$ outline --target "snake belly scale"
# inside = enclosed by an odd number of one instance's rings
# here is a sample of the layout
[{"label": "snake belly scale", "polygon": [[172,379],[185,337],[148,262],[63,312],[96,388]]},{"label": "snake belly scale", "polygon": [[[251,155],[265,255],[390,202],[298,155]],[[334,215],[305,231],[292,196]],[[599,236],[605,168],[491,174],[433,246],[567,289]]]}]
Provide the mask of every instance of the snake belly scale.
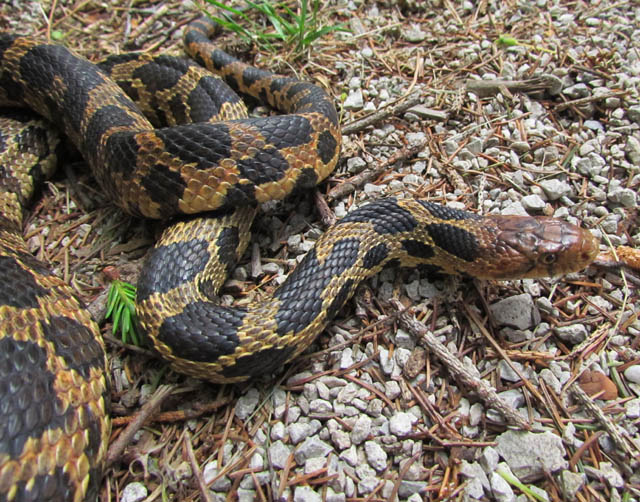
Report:
[{"label": "snake belly scale", "polygon": [[[62,129],[86,159],[96,180],[115,203],[131,214],[162,219],[205,212],[205,216],[190,216],[168,227],[147,258],[138,287],[137,307],[140,321],[159,353],[179,371],[215,382],[236,382],[275,370],[304,350],[351,296],[360,282],[390,264],[413,266],[426,263],[444,272],[490,278],[538,277],[580,269],[594,257],[599,245],[590,233],[557,220],[498,216],[481,217],[421,200],[387,198],[358,208],[329,230],[271,297],[240,307],[225,307],[212,300],[226,275],[244,251],[256,205],[315,185],[332,171],[339,157],[341,138],[336,111],[328,96],[318,86],[255,69],[214,48],[208,40],[214,26],[206,18],[189,25],[184,41],[192,59],[223,76],[236,90],[254,96],[287,114],[249,119],[237,96],[193,63],[160,56],[155,60],[125,55],[108,59],[100,69],[61,46],[7,34],[0,35],[0,104],[31,108]],[[98,328],[71,289],[32,256],[22,238],[22,210],[31,197],[34,185],[51,170],[57,143],[33,124],[11,134],[11,124],[0,121],[0,190],[3,196],[0,223],[0,322],[0,501],[55,500],[96,500],[109,432],[108,409],[109,394],[104,349]],[[25,122],[20,112],[12,112],[12,124]],[[37,156],[27,152],[26,143],[36,144]],[[156,65],[170,71],[158,75]]]}]

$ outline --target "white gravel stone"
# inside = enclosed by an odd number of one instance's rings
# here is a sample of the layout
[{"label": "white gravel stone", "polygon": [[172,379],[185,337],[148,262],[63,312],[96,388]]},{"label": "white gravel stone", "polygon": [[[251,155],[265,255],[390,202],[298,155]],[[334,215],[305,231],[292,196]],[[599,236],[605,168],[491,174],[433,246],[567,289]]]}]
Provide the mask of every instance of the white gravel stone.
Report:
[{"label": "white gravel stone", "polygon": [[427,37],[427,33],[423,31],[416,25],[411,25],[411,26],[402,30],[402,34],[403,38],[409,42],[414,43],[423,42]]},{"label": "white gravel stone", "polygon": [[585,481],[585,475],[580,473],[575,473],[571,471],[567,470],[563,470],[560,477],[560,485],[566,500],[575,500],[576,493],[581,489]]},{"label": "white gravel stone", "polygon": [[359,386],[353,382],[349,382],[340,390],[336,398],[338,402],[343,403],[350,403],[356,396],[359,390]]},{"label": "white gravel stone", "polygon": [[469,424],[472,426],[476,426],[481,423],[484,412],[484,408],[482,404],[478,403],[474,403],[469,410]]},{"label": "white gravel stone", "polygon": [[307,459],[304,466],[304,470],[305,474],[307,474],[318,471],[325,468],[328,460],[324,457],[313,457],[308,459]]},{"label": "white gravel stone", "polygon": [[545,383],[548,386],[557,394],[560,395],[562,391],[562,384],[551,370],[545,368],[540,371],[540,377]]},{"label": "white gravel stone", "polygon": [[334,488],[328,487],[326,491],[326,502],[346,502],[346,495],[342,492],[337,492],[332,489]]},{"label": "white gravel stone", "polygon": [[629,208],[637,206],[637,195],[635,191],[631,189],[627,188],[619,187],[614,188],[609,190],[607,194],[608,199],[612,202],[616,203]]},{"label": "white gravel stone", "polygon": [[542,478],[547,471],[553,473],[561,469],[566,469],[569,463],[564,459],[565,451],[561,438],[549,432],[539,433],[520,431],[507,431],[496,438],[497,445],[496,450],[506,462],[513,473],[523,482],[531,482]]},{"label": "white gravel stone", "polygon": [[310,427],[308,423],[303,423],[297,422],[289,425],[287,429],[289,436],[290,442],[294,445],[296,445],[308,437],[310,433]]},{"label": "white gravel stone", "polygon": [[364,444],[365,451],[369,465],[375,469],[376,471],[381,472],[386,469],[387,465],[387,454],[382,448],[376,441],[366,441]]},{"label": "white gravel stone", "polygon": [[146,487],[143,483],[139,482],[133,482],[127,484],[124,488],[120,500],[124,502],[139,502],[145,499],[148,495],[148,491]]},{"label": "white gravel stone", "polygon": [[348,433],[342,430],[336,430],[331,433],[331,438],[332,442],[336,447],[340,451],[347,449],[351,446],[351,438]]},{"label": "white gravel stone", "polygon": [[538,212],[544,209],[546,204],[544,200],[538,195],[532,194],[534,195],[529,195],[522,198],[520,202],[524,208],[528,212]]},{"label": "white gravel stone", "polygon": [[394,379],[389,381],[385,382],[385,390],[384,390],[386,397],[391,400],[395,400],[401,393],[400,385]]},{"label": "white gravel stone", "polygon": [[564,196],[571,194],[571,186],[566,182],[556,179],[547,179],[549,180],[544,180],[539,183],[546,195],[549,200],[554,201],[559,199]]},{"label": "white gravel stone", "polygon": [[347,348],[343,349],[341,355],[339,366],[340,369],[346,369],[352,366],[355,362],[353,358],[353,352],[351,348],[347,347]]},{"label": "white gravel stone", "polygon": [[497,468],[499,461],[499,454],[495,448],[489,446],[484,448],[481,455],[479,459],[480,464],[483,468],[486,473],[488,474],[492,472]]},{"label": "white gravel stone", "polygon": [[322,399],[315,399],[309,403],[309,411],[313,413],[320,414],[327,414],[333,412],[333,407],[332,403],[326,400]]},{"label": "white gravel stone", "polygon": [[286,437],[286,425],[282,422],[276,422],[272,427],[270,433],[270,438],[274,441],[281,440]]},{"label": "white gravel stone", "polygon": [[369,435],[371,431],[372,420],[369,416],[365,415],[360,415],[354,424],[351,433],[351,440],[353,444],[358,445],[365,441]]},{"label": "white gravel stone", "polygon": [[378,185],[371,183],[366,183],[364,187],[364,191],[366,194],[373,195],[382,193],[385,189],[386,188],[382,185]]},{"label": "white gravel stone", "polygon": [[395,435],[401,437],[406,436],[412,432],[412,427],[415,417],[407,413],[401,412],[397,412],[389,419],[389,424],[390,432]]},{"label": "white gravel stone", "polygon": [[640,418],[640,398],[636,398],[626,402],[625,405],[625,413],[628,418],[632,419],[636,419]]},{"label": "white gravel stone", "polygon": [[260,395],[257,389],[252,387],[242,396],[238,399],[235,410],[235,414],[239,419],[243,421],[247,419],[254,411],[260,400]]},{"label": "white gravel stone", "polygon": [[611,487],[620,489],[624,487],[625,482],[620,473],[613,465],[611,462],[600,462],[600,471],[603,475],[607,482]]},{"label": "white gravel stone", "polygon": [[504,402],[510,406],[515,409],[519,408],[525,404],[525,400],[522,392],[518,389],[509,389],[509,390],[497,393],[498,395]]},{"label": "white gravel stone", "polygon": [[402,498],[407,498],[417,493],[421,493],[427,486],[427,482],[423,481],[418,481],[402,480],[398,491],[398,495]]},{"label": "white gravel stone", "polygon": [[629,119],[639,124],[640,124],[640,105],[632,105],[634,106],[630,106],[627,110],[627,115]]},{"label": "white gravel stone", "polygon": [[358,88],[359,89],[352,90],[344,101],[343,105],[346,110],[359,110],[363,108],[364,104],[364,99],[363,95],[362,90]]},{"label": "white gravel stone", "polygon": [[212,480],[216,478],[221,470],[217,468],[216,462],[209,462],[204,466],[203,471],[203,478],[205,482],[211,490],[218,492],[224,492],[228,490],[231,486],[231,480],[226,476],[222,476],[212,483]]},{"label": "white gravel stone", "polygon": [[506,298],[495,303],[490,306],[490,310],[496,321],[500,325],[504,325],[522,329],[532,328],[540,322],[540,315],[533,302],[531,295],[527,294],[521,294]]},{"label": "white gravel stone", "polygon": [[294,455],[295,459],[298,464],[301,464],[309,458],[316,457],[323,457],[332,451],[332,447],[315,436],[311,436],[296,448]]},{"label": "white gravel stone", "polygon": [[371,493],[376,489],[380,482],[378,478],[374,476],[369,476],[362,479],[358,482],[358,493],[361,495],[367,495]]},{"label": "white gravel stone", "polygon": [[348,159],[347,160],[347,168],[350,173],[356,173],[361,171],[367,167],[367,162],[360,157],[353,157]]},{"label": "white gravel stone", "polygon": [[561,340],[570,344],[574,345],[580,343],[586,339],[588,334],[586,327],[583,324],[578,323],[565,326],[559,326],[553,329],[554,331]]},{"label": "white gravel stone", "polygon": [[339,457],[350,465],[350,466],[355,467],[358,463],[358,455],[357,450],[355,445],[353,445],[340,453]]},{"label": "white gravel stone", "polygon": [[[467,478],[477,481],[480,487],[480,490],[490,490],[490,485],[489,480],[485,472],[479,463],[475,462],[471,463],[463,459],[460,469],[460,473]],[[483,495],[480,492],[480,496],[475,498],[479,498]]]},{"label": "white gravel stone", "polygon": [[491,473],[489,477],[493,496],[496,502],[514,502],[516,499],[515,495],[511,487],[498,473],[494,472],[495,473]]},{"label": "white gravel stone", "polygon": [[322,496],[311,488],[310,486],[302,485],[296,485],[294,492],[294,502],[322,502]]},{"label": "white gravel stone", "polygon": [[238,502],[252,502],[256,500],[256,492],[255,490],[239,488],[237,491]]},{"label": "white gravel stone", "polygon": [[407,133],[405,137],[409,146],[413,147],[418,146],[425,142],[427,138],[425,133],[421,132],[411,132]]},{"label": "white gravel stone", "polygon": [[283,469],[287,465],[288,459],[292,449],[287,445],[280,440],[276,441],[269,447],[268,452],[269,460],[271,464],[274,467],[278,469]]}]

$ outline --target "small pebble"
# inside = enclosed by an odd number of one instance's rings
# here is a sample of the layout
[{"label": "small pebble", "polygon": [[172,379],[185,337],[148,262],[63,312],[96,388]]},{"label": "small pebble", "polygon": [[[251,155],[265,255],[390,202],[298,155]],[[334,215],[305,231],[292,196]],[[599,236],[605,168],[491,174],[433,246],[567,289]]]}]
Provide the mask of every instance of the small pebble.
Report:
[{"label": "small pebble", "polygon": [[631,382],[635,383],[636,384],[640,384],[640,365],[632,365],[625,369],[624,374],[625,378]]},{"label": "small pebble", "polygon": [[120,500],[123,502],[140,502],[146,498],[148,494],[148,490],[144,484],[140,482],[131,482],[126,485],[123,490],[121,496]]}]

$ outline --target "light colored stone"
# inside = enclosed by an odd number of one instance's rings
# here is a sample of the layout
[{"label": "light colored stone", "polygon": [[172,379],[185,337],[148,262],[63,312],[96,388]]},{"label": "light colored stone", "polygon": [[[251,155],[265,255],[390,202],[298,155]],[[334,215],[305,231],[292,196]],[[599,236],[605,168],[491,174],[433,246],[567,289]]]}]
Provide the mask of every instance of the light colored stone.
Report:
[{"label": "light colored stone", "polygon": [[549,432],[537,433],[510,430],[500,435],[496,439],[497,445],[496,449],[516,476],[523,482],[530,482],[543,478],[546,472],[554,472],[568,467],[568,463],[564,457],[565,451],[561,438]]},{"label": "light colored stone", "polygon": [[509,326],[523,330],[534,327],[540,320],[540,314],[535,306],[531,295],[525,294],[516,295],[506,298],[495,303],[490,306],[490,310],[495,319],[498,324]]},{"label": "light colored stone", "polygon": [[371,418],[366,415],[359,416],[354,425],[351,432],[351,440],[353,444],[358,445],[362,443],[369,436],[371,429]]},{"label": "light colored stone", "polygon": [[287,465],[288,459],[291,452],[291,448],[280,440],[276,441],[269,447],[268,452],[270,462],[275,468],[282,469]]},{"label": "light colored stone", "polygon": [[238,399],[235,410],[235,415],[242,421],[246,420],[254,411],[260,400],[260,395],[257,389],[252,386],[245,394]]},{"label": "light colored stone", "polygon": [[390,418],[389,422],[390,432],[398,437],[402,437],[406,436],[411,433],[412,429],[413,420],[413,416],[403,412],[397,412]]},{"label": "light colored stone", "polygon": [[386,469],[387,465],[387,455],[380,445],[375,441],[366,441],[364,445],[365,451],[369,465],[375,469],[376,471],[381,472]]},{"label": "light colored stone", "polygon": [[496,502],[515,502],[515,495],[510,485],[497,473],[493,471],[489,477],[493,496]]},{"label": "light colored stone", "polygon": [[144,484],[140,482],[132,482],[127,484],[124,488],[122,492],[121,499],[119,499],[123,502],[140,502],[146,498],[148,494],[148,490]]},{"label": "light colored stone", "polygon": [[332,451],[332,447],[320,439],[316,436],[307,437],[304,442],[297,447],[294,454],[295,459],[298,464],[303,464],[308,459],[314,457],[323,457]]}]

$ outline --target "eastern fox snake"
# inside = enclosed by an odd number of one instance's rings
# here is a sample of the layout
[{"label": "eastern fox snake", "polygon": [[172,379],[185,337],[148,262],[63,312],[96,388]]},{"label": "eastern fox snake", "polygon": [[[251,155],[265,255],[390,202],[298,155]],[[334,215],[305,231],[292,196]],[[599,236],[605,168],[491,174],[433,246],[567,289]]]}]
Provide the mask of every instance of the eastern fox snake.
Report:
[{"label": "eastern fox snake", "polygon": [[[211,23],[203,19],[189,26],[185,39],[187,51],[197,62],[222,75],[236,89],[289,114],[249,120],[238,96],[190,61],[164,57],[118,56],[107,60],[100,69],[63,47],[9,34],[0,34],[0,104],[32,108],[66,133],[87,161],[98,183],[118,205],[131,214],[161,219],[206,211],[207,217],[189,217],[169,227],[148,257],[138,288],[139,320],[159,352],[179,371],[215,382],[235,382],[275,370],[304,350],[351,296],[360,282],[389,264],[431,264],[442,271],[484,278],[534,277],[562,273],[586,266],[599,246],[589,233],[556,220],[497,216],[482,217],[423,201],[389,198],[356,209],[327,232],[271,298],[242,307],[224,307],[211,300],[232,265],[243,253],[256,204],[316,185],[332,171],[339,157],[341,138],[336,111],[328,96],[314,85],[251,68],[210,45]],[[22,239],[22,211],[37,184],[51,169],[56,143],[37,126],[26,124],[22,112],[12,111],[12,122],[0,121],[0,185],[3,209],[0,218],[0,321],[0,500],[90,500],[96,498],[109,430],[107,411],[109,397],[103,345],[98,329],[71,289],[31,255]],[[35,154],[27,152],[27,143],[37,145]],[[154,124],[142,115],[137,106],[143,108]],[[105,73],[118,82],[135,103]]]}]

